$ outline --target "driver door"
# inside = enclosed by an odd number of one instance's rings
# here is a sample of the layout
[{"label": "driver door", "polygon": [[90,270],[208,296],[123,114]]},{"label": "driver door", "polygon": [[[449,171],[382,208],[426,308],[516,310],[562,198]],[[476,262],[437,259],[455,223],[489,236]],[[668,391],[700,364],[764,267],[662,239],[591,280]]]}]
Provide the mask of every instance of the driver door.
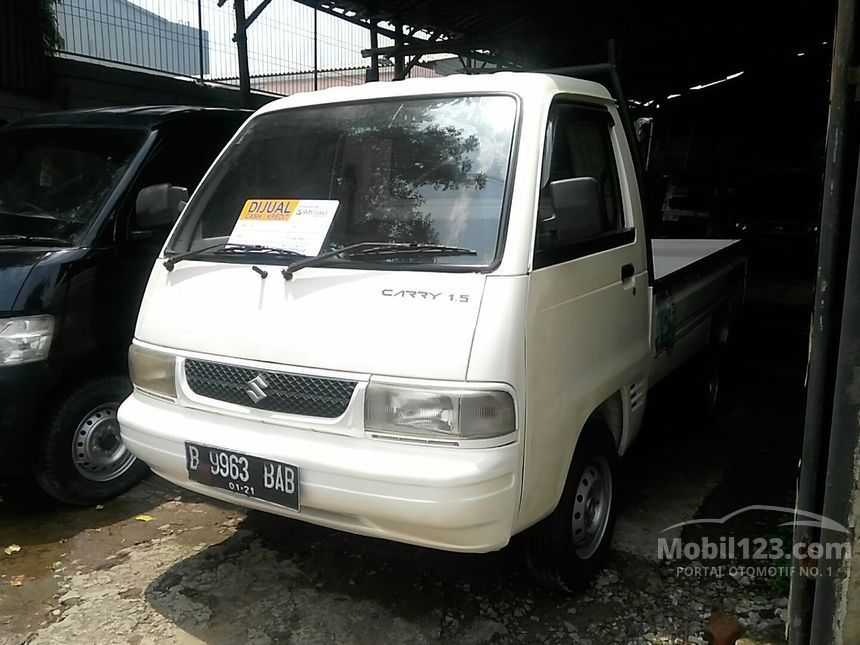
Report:
[{"label": "driver door", "polygon": [[[606,106],[557,101],[550,110],[537,220],[536,243],[529,287],[526,341],[528,402],[523,513],[535,520],[552,508],[560,495],[580,431],[589,415],[613,394],[643,387],[649,356],[649,294],[644,240],[637,232],[635,217],[642,217],[632,205],[639,195],[626,189],[636,180],[619,161],[629,157],[622,127]],[[549,185],[552,181],[590,177],[599,185],[600,230],[558,238],[548,235],[541,223],[554,217]]]}]

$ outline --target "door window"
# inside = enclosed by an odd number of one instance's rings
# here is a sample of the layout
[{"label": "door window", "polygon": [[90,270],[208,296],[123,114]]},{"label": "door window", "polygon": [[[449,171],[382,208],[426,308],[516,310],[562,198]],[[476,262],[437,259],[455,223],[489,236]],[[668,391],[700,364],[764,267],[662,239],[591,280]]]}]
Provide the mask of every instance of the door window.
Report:
[{"label": "door window", "polygon": [[192,124],[184,123],[180,126],[165,127],[155,151],[146,162],[132,190],[127,208],[127,236],[132,230],[141,233],[148,232],[147,236],[139,239],[146,239],[160,248],[173,224],[164,225],[148,231],[136,221],[135,206],[137,194],[142,188],[156,184],[167,183],[189,189],[189,194],[193,192],[205,172],[238,126],[237,123],[206,123]]},{"label": "door window", "polygon": [[[627,229],[624,216],[617,164],[611,138],[612,117],[606,108],[560,104],[553,108],[547,131],[547,150],[544,161],[538,212],[538,232],[536,244],[536,267],[557,263],[622,244],[634,231]],[[590,227],[587,234],[559,237],[545,234],[544,223],[554,217],[550,184],[555,181],[589,177],[596,181],[599,194],[598,202],[600,221],[598,228]]]}]

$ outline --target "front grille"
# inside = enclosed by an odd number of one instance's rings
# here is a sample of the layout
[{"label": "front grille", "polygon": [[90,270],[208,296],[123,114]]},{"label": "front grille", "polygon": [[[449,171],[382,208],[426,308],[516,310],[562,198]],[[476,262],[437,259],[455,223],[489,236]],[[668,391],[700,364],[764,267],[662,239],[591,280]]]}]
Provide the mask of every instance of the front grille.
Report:
[{"label": "front grille", "polygon": [[345,412],[357,382],[353,381],[300,375],[280,372],[243,368],[225,364],[187,359],[185,363],[185,376],[191,390],[197,395],[255,409],[308,416],[334,418]]}]

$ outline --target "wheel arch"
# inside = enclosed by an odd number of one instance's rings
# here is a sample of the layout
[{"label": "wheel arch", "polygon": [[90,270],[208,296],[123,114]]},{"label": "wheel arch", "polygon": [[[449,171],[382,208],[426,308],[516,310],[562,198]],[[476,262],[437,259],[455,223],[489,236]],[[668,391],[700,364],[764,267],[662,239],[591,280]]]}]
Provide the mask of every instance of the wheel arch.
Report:
[{"label": "wheel arch", "polygon": [[587,418],[580,433],[580,438],[590,425],[594,426],[598,422],[603,424],[610,433],[619,453],[624,443],[625,432],[628,424],[629,415],[625,413],[624,397],[620,391],[617,391],[596,407]]},{"label": "wheel arch", "polygon": [[711,344],[722,347],[728,347],[730,340],[730,332],[733,320],[735,317],[730,299],[726,297],[714,307],[711,313],[711,331],[709,341]]},{"label": "wheel arch", "polygon": [[[617,390],[596,405],[591,404],[591,412],[584,412],[579,418],[583,420],[563,436],[564,444],[556,447],[557,460],[554,465],[553,472],[558,468],[557,475],[550,480],[544,479],[544,487],[530,491],[528,498],[524,489],[521,494],[521,501],[513,532],[518,532],[528,528],[549,515],[557,506],[561,498],[577,448],[585,435],[600,430],[608,432],[618,455],[622,453],[626,438],[625,433],[629,433],[629,397],[625,398],[623,391]],[[528,452],[525,457],[527,462],[530,457]],[[560,455],[560,450],[566,454]]]},{"label": "wheel arch", "polygon": [[128,378],[127,356],[123,353],[113,352],[105,354],[95,354],[65,365],[58,370],[58,374],[48,393],[47,400],[47,408],[54,406],[64,397],[87,382],[105,377],[114,376]]}]

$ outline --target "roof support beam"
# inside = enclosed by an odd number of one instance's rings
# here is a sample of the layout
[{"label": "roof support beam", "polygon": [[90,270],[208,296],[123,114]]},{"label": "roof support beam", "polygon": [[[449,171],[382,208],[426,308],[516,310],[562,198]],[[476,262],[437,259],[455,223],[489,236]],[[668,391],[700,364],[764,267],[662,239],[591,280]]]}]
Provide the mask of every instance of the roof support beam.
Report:
[{"label": "roof support beam", "polygon": [[495,65],[501,68],[519,69],[521,65],[504,57],[494,49],[491,53],[483,53],[475,49],[490,49],[484,46],[478,46],[474,48],[468,48],[462,41],[454,40],[441,40],[427,41],[419,40],[406,45],[398,49],[397,45],[388,47],[372,47],[361,51],[363,57],[382,56],[394,56],[399,49],[404,54],[419,58],[426,54],[439,54],[448,53],[458,55],[465,55],[474,60]]},{"label": "roof support beam", "polygon": [[363,56],[378,55],[393,55],[398,52],[408,55],[439,54],[444,53],[467,54],[475,58],[474,50],[487,50],[494,49],[508,45],[518,44],[509,40],[501,41],[493,41],[485,39],[463,38],[461,39],[451,39],[440,41],[433,41],[413,40],[411,44],[400,47],[392,46],[376,48],[376,50],[366,49],[361,52]]},{"label": "roof support beam", "polygon": [[273,0],[262,0],[262,2],[254,9],[250,15],[246,18],[244,26],[246,30],[259,16],[271,2]]},{"label": "roof support beam", "polygon": [[[374,82],[379,81],[379,56],[371,56],[371,66],[366,73],[366,82]],[[376,23],[371,23],[370,30],[370,38],[371,48],[374,49],[378,48],[378,29]]]},{"label": "roof support beam", "polygon": [[[831,70],[829,117],[827,122],[824,184],[816,282],[807,371],[805,421],[796,511],[817,513],[836,522],[852,525],[856,511],[852,490],[856,486],[855,473],[858,441],[856,399],[852,401],[849,378],[856,378],[857,327],[842,325],[856,317],[855,292],[850,289],[857,275],[857,257],[844,257],[849,245],[842,242],[849,236],[856,253],[858,211],[851,212],[849,197],[853,194],[855,208],[858,203],[857,186],[851,184],[857,152],[854,125],[856,89],[851,86],[851,66],[856,63],[857,1],[838,0]],[[795,556],[792,563],[789,609],[791,617],[787,643],[795,645],[857,641],[855,636],[835,632],[844,626],[848,599],[849,579],[859,575],[851,569],[857,553],[845,560],[826,551],[815,563],[821,574],[815,577],[803,575],[803,560]],[[819,531],[795,522],[793,544],[837,544],[849,537],[825,528]]]},{"label": "roof support beam", "polygon": [[[412,57],[408,64],[406,66],[403,73],[405,78],[409,75],[414,67],[421,61],[422,55],[417,55]],[[438,31],[432,33],[428,42],[432,42],[437,41],[440,35]]]},{"label": "roof support beam", "polygon": [[395,30],[396,34],[395,39],[394,56],[394,80],[403,80],[405,77],[405,57],[403,52],[404,42],[403,25],[398,22],[395,26]]},{"label": "roof support beam", "polygon": [[[369,29],[374,24],[375,19],[359,17],[357,14],[351,16],[336,10],[331,7],[323,6],[319,2],[312,0],[294,0],[299,3],[345,21],[349,23]],[[392,29],[385,28],[377,24],[376,29],[378,34],[393,39],[396,37],[396,32]],[[405,39],[409,40],[408,35]],[[419,39],[418,42],[424,42]]]},{"label": "roof support beam", "polygon": [[236,28],[236,32],[233,39],[236,43],[237,49],[240,92],[240,97],[243,107],[250,107],[250,78],[246,28],[245,5],[244,0],[234,0],[234,8]]},{"label": "roof support beam", "polygon": [[[336,10],[330,6],[325,6],[317,0],[294,0],[299,3],[355,25],[370,29],[378,17],[361,17],[356,13],[352,15]],[[516,67],[508,61],[502,60],[498,57],[471,51],[469,55],[475,59],[487,63]],[[414,36],[420,29],[414,30],[408,34],[404,34],[403,48],[418,46],[429,41]],[[398,36],[395,30],[380,26],[377,23],[375,28],[378,35],[394,39]],[[381,48],[371,43],[371,48],[362,51],[363,57],[371,57],[373,51],[377,51]],[[451,42],[438,40],[444,34],[440,33],[430,42]],[[407,49],[403,54],[416,56],[418,54]],[[390,51],[386,53],[381,52],[377,55],[390,55],[394,53]],[[474,48],[485,49],[482,43]],[[446,50],[438,53],[448,53]]]},{"label": "roof support beam", "polygon": [[[236,30],[232,38],[237,46],[240,96],[243,106],[250,107],[250,79],[247,40],[247,30],[268,6],[272,0],[262,0],[258,6],[246,18],[245,11],[245,0],[234,0],[234,9]],[[227,0],[218,0],[217,6],[222,7]]]}]

